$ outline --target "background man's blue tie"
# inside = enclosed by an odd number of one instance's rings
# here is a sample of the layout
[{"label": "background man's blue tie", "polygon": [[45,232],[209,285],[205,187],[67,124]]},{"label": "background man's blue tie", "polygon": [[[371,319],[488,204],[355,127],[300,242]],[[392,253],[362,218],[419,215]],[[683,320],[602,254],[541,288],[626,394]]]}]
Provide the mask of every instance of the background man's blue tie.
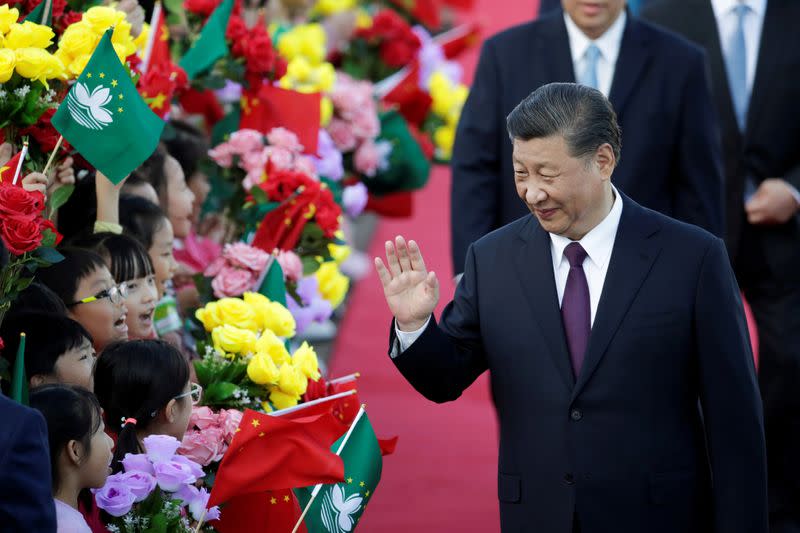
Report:
[{"label": "background man's blue tie", "polygon": [[595,44],[591,44],[587,49],[585,53],[586,61],[586,66],[579,81],[583,85],[598,89],[597,67],[599,58],[601,54],[599,49]]},{"label": "background man's blue tie", "polygon": [[751,9],[745,4],[739,4],[733,9],[737,19],[737,25],[727,48],[726,62],[729,85],[737,121],[740,131],[744,131],[745,127],[749,100],[749,93],[747,85],[747,56],[744,27],[745,18]]},{"label": "background man's blue tie", "polygon": [[578,242],[572,242],[565,248],[564,253],[570,263],[570,267],[562,300],[561,311],[564,328],[574,374],[577,380],[583,362],[591,329],[591,314],[588,284],[583,267],[583,263],[588,254]]}]

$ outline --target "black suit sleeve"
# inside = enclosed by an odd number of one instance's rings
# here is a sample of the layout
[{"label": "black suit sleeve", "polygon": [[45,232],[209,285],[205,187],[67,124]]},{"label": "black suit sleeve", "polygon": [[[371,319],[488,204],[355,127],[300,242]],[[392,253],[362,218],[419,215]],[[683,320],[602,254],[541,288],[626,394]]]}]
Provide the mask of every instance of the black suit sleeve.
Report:
[{"label": "black suit sleeve", "polygon": [[738,288],[722,241],[714,239],[704,258],[696,292],[695,313],[696,348],[698,357],[701,400],[713,478],[713,512],[715,533],[767,533],[767,508],[766,457],[762,408],[744,312]]},{"label": "black suit sleeve", "polygon": [[36,411],[26,409],[21,417],[3,430],[13,432],[8,439],[8,449],[0,452],[0,479],[0,529],[16,531],[56,532],[55,510],[51,485],[50,462],[46,424],[41,414]]},{"label": "black suit sleeve", "polygon": [[451,241],[454,274],[463,273],[466,251],[470,244],[494,229],[499,206],[500,154],[500,143],[505,132],[497,126],[504,123],[500,107],[501,97],[495,51],[490,39],[483,46],[473,83],[459,121],[452,159],[451,212]]},{"label": "black suit sleeve", "polygon": [[711,92],[705,53],[701,52],[693,56],[693,61],[683,90],[682,105],[678,135],[680,139],[678,165],[674,190],[674,214],[675,218],[695,224],[720,237],[724,236],[724,172],[723,168],[721,139]]},{"label": "black suit sleeve", "polygon": [[[477,302],[475,257],[471,246],[468,250],[464,275],[459,283],[453,301],[444,309],[441,326],[432,318],[422,335],[402,353],[393,358],[395,365],[414,388],[428,399],[438,403],[455,400],[482,373],[487,369],[487,359],[481,339]],[[390,355],[396,345],[394,322],[392,322],[390,333]]]}]

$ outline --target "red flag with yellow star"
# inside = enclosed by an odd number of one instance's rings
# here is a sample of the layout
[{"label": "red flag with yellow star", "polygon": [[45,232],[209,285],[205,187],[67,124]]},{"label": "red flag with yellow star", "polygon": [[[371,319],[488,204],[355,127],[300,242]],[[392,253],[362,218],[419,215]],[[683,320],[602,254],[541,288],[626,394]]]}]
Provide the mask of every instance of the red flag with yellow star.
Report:
[{"label": "red flag with yellow star", "polygon": [[325,483],[333,483],[343,480],[344,468],[341,458],[330,451],[330,446],[347,430],[340,425],[331,423],[331,415],[327,414],[293,420],[270,416],[250,410],[246,410],[233,441],[221,461],[210,497],[208,507],[221,504],[243,495]]},{"label": "red flag with yellow star", "polygon": [[261,87],[245,91],[242,95],[240,129],[254,129],[266,134],[275,127],[283,127],[295,133],[303,146],[305,154],[316,154],[321,120],[321,93],[311,93],[307,94],[281,88],[265,83]]},{"label": "red flag with yellow star", "polygon": [[[13,182],[13,178],[22,152],[19,152],[7,162],[0,167],[0,185],[11,185]],[[18,187],[22,185],[22,174],[17,183]]]},{"label": "red flag with yellow star", "polygon": [[[225,504],[219,520],[209,523],[215,530],[221,533],[289,533],[300,518],[302,511],[296,498],[291,488],[277,491],[268,491],[235,497]],[[297,533],[307,533],[306,526],[302,523]]]},{"label": "red flag with yellow star", "polygon": [[159,16],[155,28],[151,27],[149,31],[156,31],[148,62],[148,66],[171,64],[172,62],[169,45],[169,33],[166,21],[166,15],[163,9],[160,9]]}]

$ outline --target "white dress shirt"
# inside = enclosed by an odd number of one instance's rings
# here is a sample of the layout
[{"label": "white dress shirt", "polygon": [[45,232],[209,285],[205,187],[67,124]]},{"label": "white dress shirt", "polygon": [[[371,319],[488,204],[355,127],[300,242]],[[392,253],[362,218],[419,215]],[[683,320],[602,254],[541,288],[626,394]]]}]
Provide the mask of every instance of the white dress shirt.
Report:
[{"label": "white dress shirt", "polygon": [[587,65],[586,53],[591,44],[595,44],[600,51],[597,67],[597,73],[598,89],[607,97],[609,96],[627,17],[626,11],[623,10],[615,21],[604,34],[594,41],[587,37],[573,21],[565,11],[564,15],[575,76],[578,80],[586,69]]},{"label": "white dress shirt", "polygon": [[744,19],[744,32],[746,56],[746,80],[748,94],[751,93],[755,77],[767,0],[711,0],[712,6],[716,20],[723,57],[728,57],[733,35],[738,27],[738,18],[735,12],[735,7],[740,4],[746,5],[750,8]]},{"label": "white dress shirt", "polygon": [[[583,266],[587,281],[590,297],[591,323],[593,324],[604,284],[623,208],[622,200],[617,190],[612,186],[615,197],[611,210],[602,221],[578,241],[587,253]],[[550,249],[559,304],[560,307],[562,301],[570,267],[569,262],[563,253],[567,245],[573,242],[568,238],[550,233],[551,244]],[[399,346],[392,346],[391,357],[395,357],[404,351],[419,338],[429,323],[430,317],[422,327],[412,332],[405,332],[398,329],[395,323],[395,331]]]}]

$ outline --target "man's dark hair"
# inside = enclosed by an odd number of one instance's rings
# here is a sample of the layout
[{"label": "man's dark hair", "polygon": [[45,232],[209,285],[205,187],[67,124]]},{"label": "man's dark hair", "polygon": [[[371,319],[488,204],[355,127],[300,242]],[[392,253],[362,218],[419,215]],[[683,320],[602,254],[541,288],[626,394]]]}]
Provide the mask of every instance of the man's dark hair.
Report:
[{"label": "man's dark hair", "polygon": [[557,135],[564,137],[571,157],[581,158],[594,154],[598,147],[605,143],[610,144],[618,164],[621,156],[621,132],[614,109],[606,97],[599,91],[586,86],[572,83],[550,83],[535,90],[513,109],[507,118],[507,129],[512,140],[519,139],[525,141]]}]

